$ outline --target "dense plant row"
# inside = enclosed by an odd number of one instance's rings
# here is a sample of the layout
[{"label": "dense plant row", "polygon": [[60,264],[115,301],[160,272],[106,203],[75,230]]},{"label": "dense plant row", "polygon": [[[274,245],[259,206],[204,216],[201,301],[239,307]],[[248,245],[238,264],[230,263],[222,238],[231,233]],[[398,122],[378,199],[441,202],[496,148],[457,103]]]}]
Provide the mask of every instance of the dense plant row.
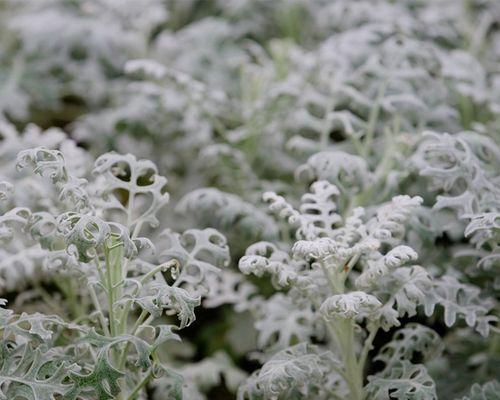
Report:
[{"label": "dense plant row", "polygon": [[500,4],[495,0],[209,0],[70,0],[11,0],[0,3],[0,398],[38,400],[63,399],[213,399],[266,400],[291,399],[416,400],[449,399],[465,400],[500,399],[499,264],[500,260]]}]

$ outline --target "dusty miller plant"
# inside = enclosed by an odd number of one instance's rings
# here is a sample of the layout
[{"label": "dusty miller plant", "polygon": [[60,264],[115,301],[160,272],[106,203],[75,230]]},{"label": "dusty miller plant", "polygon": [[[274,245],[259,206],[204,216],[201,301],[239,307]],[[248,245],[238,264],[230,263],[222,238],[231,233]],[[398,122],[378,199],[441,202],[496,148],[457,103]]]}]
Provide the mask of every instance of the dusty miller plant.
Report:
[{"label": "dusty miller plant", "polygon": [[[252,375],[239,392],[239,399],[324,398],[380,399],[385,398],[410,399],[437,399],[435,384],[424,364],[440,354],[443,346],[440,336],[430,328],[411,322],[395,331],[392,341],[383,346],[375,356],[371,354],[373,340],[380,330],[388,331],[401,326],[401,319],[415,316],[420,309],[430,317],[438,306],[443,309],[445,326],[452,326],[460,319],[486,337],[497,317],[489,314],[495,304],[493,300],[482,299],[478,288],[460,282],[453,276],[433,277],[424,267],[415,264],[419,255],[404,242],[406,221],[422,202],[420,197],[396,196],[386,203],[376,207],[347,209],[345,214],[336,208],[341,194],[338,188],[327,181],[316,181],[311,186],[311,192],[303,196],[297,210],[282,197],[272,192],[264,194],[272,210],[287,221],[294,232],[295,241],[280,243],[259,242],[249,247],[238,265],[244,274],[270,275],[275,288],[287,294],[277,293],[266,299],[259,297],[251,299],[249,306],[256,317],[259,345],[266,350],[264,366]],[[382,370],[364,380],[367,360],[370,356],[383,364]],[[421,359],[416,363],[417,352]]]},{"label": "dusty miller plant", "polygon": [[[56,295],[39,286],[39,302],[47,303],[53,313],[16,313],[6,308],[1,309],[0,391],[4,398],[55,399],[132,399],[143,398],[144,389],[158,377],[169,383],[162,393],[169,398],[182,398],[182,377],[169,365],[165,345],[180,339],[177,332],[195,321],[194,309],[200,305],[202,295],[210,300],[216,287],[219,268],[228,265],[229,253],[225,238],[214,229],[190,230],[180,234],[165,229],[158,237],[150,232],[158,226],[157,212],[170,200],[165,187],[167,180],[158,174],[155,165],[149,161],[136,159],[133,155],[104,154],[95,161],[92,175],[83,177],[74,174],[60,150],[37,147],[20,151],[17,158],[17,169],[28,170],[53,187],[56,194],[53,204],[40,211],[20,206],[7,210],[0,218],[1,238],[5,246],[15,245],[22,258],[32,256],[22,245],[28,244],[34,247],[49,280],[57,289]],[[2,181],[2,198],[5,203],[18,187]],[[18,277],[4,265],[3,276],[5,286]],[[226,360],[220,368],[225,372],[230,364]],[[141,236],[145,231],[157,244]],[[32,260],[33,268],[40,262]],[[176,326],[171,316],[176,316]]]},{"label": "dusty miller plant", "polygon": [[[2,394],[8,398],[18,396],[102,398],[160,398],[182,396],[188,400],[209,398],[223,386],[234,393],[244,377],[233,361],[252,373],[255,365],[246,362],[254,357],[263,364],[238,391],[241,398],[392,398],[495,399],[499,391],[500,341],[495,325],[499,312],[499,116],[500,7],[497,0],[279,0],[149,1],[98,0],[11,0],[0,3],[0,296],[9,300],[3,311]],[[240,314],[233,315],[227,307],[200,326],[192,324],[197,303],[211,308],[231,303]],[[276,221],[261,201],[261,193],[271,191],[266,198],[284,222]],[[168,174],[173,206],[167,208],[163,174]],[[239,259],[248,247],[238,272],[220,266]],[[182,345],[176,342],[174,324],[185,328]],[[22,171],[15,171],[18,152]],[[298,200],[308,185],[311,192]]]}]

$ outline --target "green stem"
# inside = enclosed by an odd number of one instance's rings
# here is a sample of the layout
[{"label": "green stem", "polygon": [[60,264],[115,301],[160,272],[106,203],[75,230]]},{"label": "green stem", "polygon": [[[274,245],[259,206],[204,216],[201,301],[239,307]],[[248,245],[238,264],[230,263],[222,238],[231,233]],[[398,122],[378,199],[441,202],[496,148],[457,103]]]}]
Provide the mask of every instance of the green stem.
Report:
[{"label": "green stem", "polygon": [[174,259],[167,262],[157,266],[147,273],[140,279],[140,283],[143,284],[153,277],[156,273],[161,272],[165,272],[172,268],[179,268],[179,262],[175,259]]},{"label": "green stem", "polygon": [[143,221],[138,221],[135,226],[131,237],[132,240],[137,238],[142,228]]},{"label": "green stem", "polygon": [[337,286],[336,281],[338,280],[336,280],[331,272],[332,267],[327,265],[323,262],[322,261],[319,263],[321,267],[324,274],[327,278],[328,283],[333,294],[340,294],[343,290]]},{"label": "green stem", "polygon": [[[142,285],[149,281],[155,275],[160,272],[165,271],[173,267],[178,268],[179,264],[178,261],[174,259],[162,264],[157,266],[144,275],[140,280],[140,284]],[[126,332],[128,317],[132,302],[130,299],[125,305],[119,319],[119,326],[122,333]],[[136,287],[132,293],[131,297],[135,297],[138,293],[141,287]]]},{"label": "green stem", "polygon": [[369,335],[366,340],[359,358],[358,364],[360,369],[360,371],[364,371],[366,361],[369,351],[371,350],[373,341],[377,333],[379,328],[378,326],[374,326],[370,331]]},{"label": "green stem", "polygon": [[100,282],[104,283],[106,280],[105,274],[104,274],[99,257],[97,257],[93,260],[95,260],[96,269],[97,269],[100,281]]},{"label": "green stem", "polygon": [[104,315],[95,291],[92,285],[90,283],[89,288],[89,289],[92,301],[98,313],[101,325],[106,336],[110,337],[110,332],[108,326],[108,325],[105,320]]},{"label": "green stem", "polygon": [[144,377],[135,387],[131,393],[127,398],[127,400],[134,400],[139,393],[142,389],[142,388],[148,384],[152,377],[153,376],[152,371],[149,371]]},{"label": "green stem", "polygon": [[[143,310],[133,327],[130,334],[135,335],[138,329],[147,317],[148,313],[146,310]],[[127,356],[129,343],[127,342],[123,351],[121,354],[118,364],[119,369],[123,369],[125,365],[126,359]]]},{"label": "green stem", "polygon": [[325,110],[325,114],[323,120],[322,128],[320,134],[320,144],[321,150],[325,150],[328,148],[331,125],[329,117],[330,111],[334,109],[335,103],[335,102],[331,97],[328,102]]},{"label": "green stem", "polygon": [[345,285],[345,282],[349,273],[360,258],[360,254],[355,254],[347,263],[340,272],[341,273],[342,287],[346,286]]},{"label": "green stem", "polygon": [[105,254],[106,280],[106,291],[108,303],[108,307],[109,321],[110,332],[111,336],[115,336],[116,334],[114,315],[114,304],[115,300],[114,295],[113,274],[111,268],[110,258],[109,255],[109,251],[107,247],[105,247]]},{"label": "green stem", "polygon": [[363,377],[362,370],[358,363],[355,350],[354,335],[354,321],[349,319],[343,319],[339,318],[332,322],[339,326],[336,330],[337,338],[340,345],[339,349],[341,354],[345,370],[345,376],[350,392],[350,400],[364,400],[363,383]]},{"label": "green stem", "polygon": [[144,310],[143,310],[138,318],[135,323],[132,329],[131,330],[131,335],[135,335],[135,334],[140,326],[144,321],[146,318],[148,314],[148,311]]},{"label": "green stem", "polygon": [[[354,332],[355,322],[350,319],[337,318],[333,321],[326,321],[330,333],[341,355],[344,367],[344,373],[341,374],[345,379],[350,391],[350,400],[364,400],[363,381],[363,373],[364,365],[360,365],[357,360],[354,339]],[[343,268],[339,270],[339,266],[333,265],[327,265],[324,261],[320,263],[323,271],[327,279],[334,294],[344,293],[346,276],[359,258],[355,256],[348,261],[347,266],[347,272]]]},{"label": "green stem", "polygon": [[381,101],[385,94],[388,85],[388,81],[386,78],[381,84],[378,90],[377,96],[374,104],[370,111],[365,139],[364,141],[362,154],[363,158],[367,159],[370,153],[370,149],[372,145],[374,137],[376,126],[380,113]]},{"label": "green stem", "polygon": [[132,218],[133,218],[132,214],[134,206],[135,192],[130,191],[129,194],[127,210],[127,227],[130,229],[132,222]]}]

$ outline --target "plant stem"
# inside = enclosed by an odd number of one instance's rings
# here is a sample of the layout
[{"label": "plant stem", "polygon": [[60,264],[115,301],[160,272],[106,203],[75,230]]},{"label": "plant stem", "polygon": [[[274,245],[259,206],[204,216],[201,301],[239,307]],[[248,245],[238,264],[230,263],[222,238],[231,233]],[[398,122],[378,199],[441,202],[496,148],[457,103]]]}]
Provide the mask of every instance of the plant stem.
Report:
[{"label": "plant stem", "polygon": [[364,370],[366,359],[370,350],[371,350],[373,341],[378,331],[379,327],[375,325],[370,331],[369,335],[366,340],[359,358],[358,364],[361,371],[365,371]]},{"label": "plant stem", "polygon": [[145,283],[157,273],[162,271],[166,271],[171,268],[174,267],[178,268],[179,266],[179,262],[175,259],[174,259],[167,262],[157,266],[150,271],[146,274],[140,279],[140,283],[143,284]]},{"label": "plant stem", "polygon": [[326,150],[328,148],[330,132],[331,128],[331,122],[329,117],[330,111],[334,109],[335,102],[331,97],[327,103],[322,124],[323,125],[320,134],[320,147],[322,151]]},{"label": "plant stem", "polygon": [[[364,400],[363,379],[364,361],[362,364],[357,361],[354,339],[354,332],[355,322],[350,319],[338,318],[333,321],[326,321],[330,333],[341,355],[344,367],[344,373],[341,374],[345,379],[350,391],[350,400]],[[327,279],[334,294],[344,293],[346,276],[357,261],[359,257],[355,256],[349,260],[347,267],[347,271],[339,270],[339,265],[327,265],[324,261],[320,263],[323,271]]]},{"label": "plant stem", "polygon": [[133,400],[137,397],[136,396],[142,389],[150,380],[152,376],[152,371],[149,371],[139,383],[138,383],[130,394],[127,398],[127,400]]},{"label": "plant stem", "polygon": [[109,323],[110,331],[111,336],[115,336],[116,332],[115,328],[114,313],[114,295],[113,280],[113,276],[111,268],[111,265],[108,248],[105,245],[105,256],[106,280],[106,284],[108,304]]},{"label": "plant stem", "polygon": [[131,331],[131,335],[134,335],[137,331],[140,326],[144,321],[146,318],[148,314],[148,311],[144,310],[143,310],[138,318],[135,323]]},{"label": "plant stem", "polygon": [[[130,335],[135,335],[140,326],[144,321],[149,313],[145,310],[144,309],[136,321],[131,331]],[[119,369],[121,369],[125,366],[126,358],[128,350],[129,343],[127,342],[120,357],[118,364]]]},{"label": "plant stem", "polygon": [[363,158],[367,159],[370,153],[370,149],[372,145],[376,127],[380,112],[381,101],[385,94],[388,85],[388,81],[386,78],[381,84],[378,90],[376,99],[374,104],[370,111],[367,129],[365,139],[363,145],[363,150],[362,154]]},{"label": "plant stem", "polygon": [[89,289],[92,301],[94,305],[99,314],[99,318],[105,335],[109,337],[110,336],[110,332],[108,326],[108,325],[105,320],[104,315],[95,291],[92,285],[90,283],[89,285]]},{"label": "plant stem", "polygon": [[340,345],[339,349],[341,354],[345,370],[345,376],[350,392],[350,400],[364,400],[363,383],[363,377],[362,370],[357,361],[354,343],[354,321],[349,319],[343,319],[339,318],[332,322],[339,326],[336,330],[337,338]]},{"label": "plant stem", "polygon": [[[162,271],[166,271],[173,267],[178,267],[178,261],[174,259],[167,262],[163,264],[157,266],[144,275],[140,280],[141,285],[145,283],[151,279],[156,274]],[[128,316],[131,308],[132,301],[128,301],[125,305],[119,319],[120,332],[124,333],[126,332]],[[136,287],[132,293],[132,297],[135,297],[138,293],[141,287]]]}]

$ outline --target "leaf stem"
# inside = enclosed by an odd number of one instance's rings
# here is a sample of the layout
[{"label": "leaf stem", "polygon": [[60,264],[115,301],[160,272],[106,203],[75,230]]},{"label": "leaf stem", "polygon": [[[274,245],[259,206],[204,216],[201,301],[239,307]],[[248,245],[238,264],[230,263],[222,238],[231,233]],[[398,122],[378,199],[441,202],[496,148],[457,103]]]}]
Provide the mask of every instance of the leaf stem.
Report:
[{"label": "leaf stem", "polygon": [[[135,323],[131,331],[130,335],[135,335],[137,331],[146,318],[149,313],[145,310],[143,310],[138,318]],[[118,364],[120,370],[124,367],[128,350],[129,343],[127,342],[124,348],[119,361]]]},{"label": "leaf stem", "polygon": [[388,85],[388,81],[386,78],[379,87],[375,101],[375,103],[371,109],[369,115],[368,124],[365,139],[363,145],[363,150],[361,155],[366,159],[368,158],[373,141],[377,122],[380,114],[381,105],[381,101],[385,94]]},{"label": "leaf stem", "polygon": [[340,349],[345,369],[345,375],[350,392],[351,400],[364,400],[363,383],[363,376],[356,357],[354,342],[354,321],[349,319],[341,319],[339,318],[334,321],[339,325],[337,332],[338,340],[340,344]]},{"label": "leaf stem", "polygon": [[143,387],[147,385],[153,375],[152,370],[150,370],[144,377],[135,387],[128,397],[127,396],[127,400],[134,400],[139,392],[141,391]]},{"label": "leaf stem", "polygon": [[89,284],[89,290],[91,297],[94,306],[98,312],[101,325],[106,336],[110,337],[110,332],[108,326],[108,325],[105,320],[104,315],[95,291],[92,285],[93,284]]},{"label": "leaf stem", "polygon": [[375,337],[379,329],[379,326],[375,325],[370,331],[369,335],[365,341],[362,351],[359,358],[358,363],[360,371],[364,371],[365,363],[369,352],[372,348],[372,344]]}]

